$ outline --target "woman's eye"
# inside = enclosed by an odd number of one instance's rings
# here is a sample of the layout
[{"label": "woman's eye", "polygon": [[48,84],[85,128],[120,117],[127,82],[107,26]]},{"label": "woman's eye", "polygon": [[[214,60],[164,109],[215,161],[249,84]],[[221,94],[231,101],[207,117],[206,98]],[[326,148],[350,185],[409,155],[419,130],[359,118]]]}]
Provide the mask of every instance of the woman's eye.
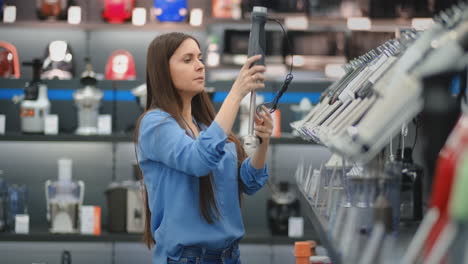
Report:
[{"label": "woman's eye", "polygon": [[184,59],[185,64],[186,63],[189,63],[190,61],[190,59]]},{"label": "woman's eye", "polygon": [[202,63],[204,63],[204,59],[203,58],[199,58],[199,61]]}]

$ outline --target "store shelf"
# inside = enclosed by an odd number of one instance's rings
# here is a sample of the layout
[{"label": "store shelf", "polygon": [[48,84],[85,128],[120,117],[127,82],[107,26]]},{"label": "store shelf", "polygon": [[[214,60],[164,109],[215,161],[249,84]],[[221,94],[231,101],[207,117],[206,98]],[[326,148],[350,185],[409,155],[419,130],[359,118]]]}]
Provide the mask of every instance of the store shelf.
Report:
[{"label": "store shelf", "polygon": [[0,141],[28,141],[51,142],[105,142],[133,142],[133,135],[127,134],[101,135],[84,136],[80,135],[68,134],[48,135],[12,133],[0,136]]},{"label": "store shelf", "polygon": [[101,23],[84,23],[76,25],[69,24],[64,21],[19,21],[21,22],[9,23],[0,23],[0,28],[13,28],[17,27],[24,28],[35,28],[40,29],[44,28],[51,29],[82,30],[89,31],[101,30],[112,31],[114,30],[118,31],[127,30],[136,31],[134,30],[143,31],[205,31],[207,26],[192,26],[187,23],[148,23],[142,26],[136,26],[130,23],[116,24],[111,24],[103,22]]},{"label": "store shelf", "polygon": [[299,191],[300,189],[302,199],[304,200],[308,207],[307,213],[317,234],[318,234],[320,242],[327,250],[328,257],[331,259],[332,263],[337,264],[341,264],[341,258],[337,250],[333,245],[328,235],[327,230],[327,225],[325,219],[315,212],[314,207],[310,198],[306,195],[301,186],[298,186]]},{"label": "store shelf", "polygon": [[[48,135],[34,134],[8,133],[4,135],[0,135],[0,141],[23,141],[56,142],[133,142],[133,134],[124,134],[102,135],[94,135],[88,136],[69,134]],[[271,144],[308,144],[315,145],[316,143],[309,141],[303,140],[302,138],[293,136],[290,134],[285,134],[285,136],[278,138],[271,138]]]},{"label": "store shelf", "polygon": [[[164,22],[150,21],[146,24],[142,26],[135,26],[129,22],[120,24],[112,24],[105,22],[100,22],[83,23],[76,25],[69,24],[65,21],[20,21],[13,23],[0,23],[0,28],[12,28],[16,27],[29,28],[49,28],[92,31],[99,30],[127,30],[150,31],[172,31],[176,30],[185,31],[205,31],[209,25],[218,25],[222,24],[229,25],[241,25],[250,26],[251,22],[250,19],[244,19],[238,20],[232,19],[210,18],[205,18],[204,23],[200,26],[193,26],[186,22]],[[349,30],[347,26],[347,19],[343,18],[330,18],[310,17],[308,19],[309,27],[304,31],[322,29]],[[397,19],[371,19],[372,25],[370,31],[394,31],[399,28],[406,28],[411,27],[411,20],[399,18]],[[281,20],[292,17],[305,16],[302,14],[286,14],[270,13],[270,17]],[[269,26],[276,28],[277,24],[271,23]]]},{"label": "store shelf", "polygon": [[[77,234],[53,234],[46,231],[34,231],[29,234],[0,233],[0,242],[139,242],[143,243],[142,234],[113,233],[103,232],[100,236]],[[262,244],[281,245],[285,244],[293,246],[295,241],[301,241],[305,238],[290,238],[286,236],[274,236],[267,234],[247,234],[241,241],[241,243],[250,244]]]}]

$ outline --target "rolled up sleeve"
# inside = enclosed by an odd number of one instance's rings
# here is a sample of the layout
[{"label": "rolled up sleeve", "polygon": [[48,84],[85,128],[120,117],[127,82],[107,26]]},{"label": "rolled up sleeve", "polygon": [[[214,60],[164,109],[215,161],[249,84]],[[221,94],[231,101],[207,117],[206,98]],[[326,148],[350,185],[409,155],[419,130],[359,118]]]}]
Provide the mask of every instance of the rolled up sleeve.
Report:
[{"label": "rolled up sleeve", "polygon": [[267,181],[269,176],[268,173],[268,169],[266,163],[263,168],[257,169],[252,166],[250,157],[243,161],[241,166],[240,173],[241,180],[243,184],[243,190],[246,194],[251,195],[255,193],[264,186]]},{"label": "rolled up sleeve", "polygon": [[141,151],[148,159],[163,163],[167,166],[183,172],[190,175],[199,176],[204,176],[214,169],[225,154],[224,147],[227,137],[225,133],[222,129],[215,121],[195,139],[188,136],[185,130],[180,127],[174,118],[165,112],[157,110],[146,114],[140,124],[139,139],[138,144]]}]

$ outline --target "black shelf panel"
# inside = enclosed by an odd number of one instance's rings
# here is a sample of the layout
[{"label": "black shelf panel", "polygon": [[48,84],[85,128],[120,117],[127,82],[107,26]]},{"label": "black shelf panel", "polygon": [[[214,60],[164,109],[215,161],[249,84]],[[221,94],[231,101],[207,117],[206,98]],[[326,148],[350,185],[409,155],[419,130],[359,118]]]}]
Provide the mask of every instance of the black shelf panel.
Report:
[{"label": "black shelf panel", "polygon": [[[86,136],[81,135],[67,134],[49,135],[12,133],[8,133],[4,135],[0,135],[0,141],[25,141],[32,142],[36,141],[41,142],[133,142],[133,135],[131,134],[96,135]],[[290,135],[285,136],[280,138],[272,138],[270,142],[272,144],[316,144],[316,143],[309,141],[304,140],[298,137],[294,137]]]}]

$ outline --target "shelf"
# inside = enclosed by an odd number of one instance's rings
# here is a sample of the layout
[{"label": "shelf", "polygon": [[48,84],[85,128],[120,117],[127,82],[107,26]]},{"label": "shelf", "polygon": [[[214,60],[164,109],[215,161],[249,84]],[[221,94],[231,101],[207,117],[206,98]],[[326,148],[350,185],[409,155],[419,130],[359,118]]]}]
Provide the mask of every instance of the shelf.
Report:
[{"label": "shelf", "polygon": [[320,242],[327,250],[327,253],[333,264],[342,264],[341,259],[339,254],[337,250],[333,246],[332,242],[329,238],[327,231],[325,219],[315,212],[314,208],[309,198],[304,192],[301,186],[298,186],[298,188],[302,194],[301,196],[306,203],[308,208],[307,213],[317,234],[318,234]]},{"label": "shelf", "polygon": [[[58,29],[83,30],[90,31],[105,30],[114,31],[112,30],[151,31],[172,31],[176,30],[185,31],[206,31],[207,27],[211,25],[239,25],[250,26],[251,22],[250,19],[245,19],[237,20],[233,19],[211,18],[206,17],[201,26],[193,26],[186,22],[164,22],[150,21],[146,24],[142,26],[136,26],[128,22],[120,24],[112,24],[105,22],[100,22],[83,23],[76,25],[69,24],[65,21],[18,21],[14,23],[0,23],[0,28],[12,28],[16,27],[29,28],[45,28],[49,29],[53,28]],[[347,19],[342,18],[312,17],[308,19],[309,26],[305,31],[321,29],[330,29],[349,30],[347,26]],[[397,19],[371,19],[372,26],[370,31],[386,31],[390,32],[400,28],[406,28],[411,27],[411,19],[395,18]],[[288,17],[296,17],[302,14],[279,14],[271,13],[270,17],[282,20]],[[268,25],[276,27],[276,23],[269,23]]]},{"label": "shelf", "polygon": [[[0,233],[0,242],[139,242],[143,243],[142,234],[112,233],[103,232],[100,236],[76,234],[52,234],[46,231],[34,231],[29,234]],[[295,241],[301,241],[305,238],[290,238],[286,236],[274,236],[267,234],[247,234],[241,241],[241,243],[248,244],[261,244],[282,245],[286,244],[293,245]]]},{"label": "shelf", "polygon": [[103,22],[101,23],[84,23],[76,25],[69,24],[64,21],[19,21],[21,22],[9,23],[0,23],[0,28],[13,28],[17,27],[26,28],[35,28],[39,29],[43,28],[48,29],[60,29],[75,30],[96,31],[98,30],[119,31],[123,30],[138,31],[205,31],[207,27],[203,26],[192,26],[189,24],[184,22],[182,23],[149,23],[142,26],[136,26],[130,23],[116,24],[111,24]]},{"label": "shelf", "polygon": [[[12,133],[8,133],[4,135],[0,135],[0,141],[23,141],[56,142],[133,142],[133,135],[131,134],[98,135],[85,136],[81,135],[67,134],[52,135],[30,134]],[[291,134],[286,134],[285,132],[285,136],[280,138],[271,138],[271,144],[306,144],[315,145],[315,143],[310,141],[306,141],[301,138],[292,136]]]}]

